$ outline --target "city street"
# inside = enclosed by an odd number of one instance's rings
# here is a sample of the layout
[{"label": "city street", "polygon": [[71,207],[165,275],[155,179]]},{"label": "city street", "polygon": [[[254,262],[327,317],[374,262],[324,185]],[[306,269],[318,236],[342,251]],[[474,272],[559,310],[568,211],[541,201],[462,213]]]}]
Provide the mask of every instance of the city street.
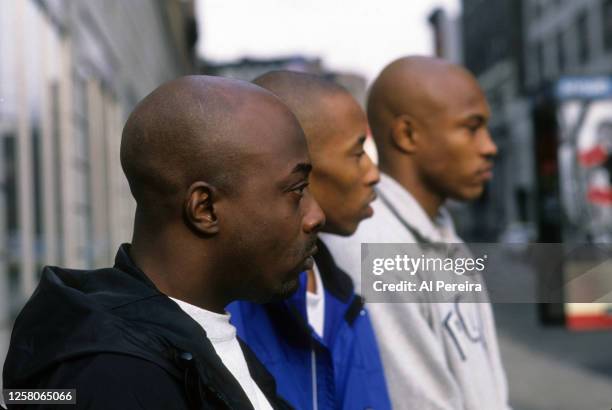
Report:
[{"label": "city street", "polygon": [[[510,402],[514,410],[582,410],[610,409],[612,405],[612,330],[578,332],[568,330],[562,326],[545,325],[540,322],[538,305],[531,303],[493,303],[500,348],[508,379],[510,395]],[[504,284],[507,290],[506,300],[527,300],[516,292],[529,293],[535,292],[536,284],[534,269],[512,254],[502,255],[502,261],[493,267],[487,278],[488,283],[500,277],[506,279],[496,286],[499,290]],[[507,283],[510,277],[513,283]]]},{"label": "city street", "polygon": [[505,365],[510,387],[510,402],[515,410],[583,410],[608,409],[612,407],[612,356],[609,351],[612,344],[612,331],[590,332],[571,332],[562,328],[544,327],[538,322],[537,306],[530,304],[494,304],[500,346]]}]

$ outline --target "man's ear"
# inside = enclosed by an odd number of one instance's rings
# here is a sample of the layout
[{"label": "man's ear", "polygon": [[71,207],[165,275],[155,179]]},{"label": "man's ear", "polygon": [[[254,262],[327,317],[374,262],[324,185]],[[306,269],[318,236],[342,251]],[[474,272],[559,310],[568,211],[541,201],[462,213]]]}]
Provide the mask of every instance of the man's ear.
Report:
[{"label": "man's ear", "polygon": [[183,212],[185,220],[189,227],[197,233],[209,236],[218,233],[219,229],[219,223],[215,209],[215,204],[218,199],[218,191],[211,185],[203,181],[199,181],[192,184],[187,191],[185,199]]},{"label": "man's ear", "polygon": [[395,117],[392,123],[391,130],[390,130],[393,143],[397,148],[406,153],[414,153],[416,149],[416,137],[417,131],[415,128],[415,122],[409,115],[403,114]]}]

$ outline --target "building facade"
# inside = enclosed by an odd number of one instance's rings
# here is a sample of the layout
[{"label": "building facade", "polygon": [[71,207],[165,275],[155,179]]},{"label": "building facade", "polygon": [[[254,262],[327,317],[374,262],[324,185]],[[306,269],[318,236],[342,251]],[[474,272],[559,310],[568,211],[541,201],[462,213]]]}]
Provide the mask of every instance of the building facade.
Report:
[{"label": "building facade", "polygon": [[607,74],[612,71],[612,0],[525,0],[524,14],[526,23],[525,28],[525,45],[524,52],[527,89],[532,93],[563,75],[596,75]]},{"label": "building facade", "polygon": [[460,64],[463,60],[463,53],[461,29],[461,17],[450,17],[444,8],[438,7],[429,13],[428,21],[432,29],[434,49],[435,56],[445,59],[454,63]]},{"label": "building facade", "polygon": [[[490,240],[519,238],[534,239],[533,232],[538,223],[538,190],[534,156],[539,139],[534,121],[534,107],[540,95],[563,75],[608,75],[612,69],[612,0],[503,0],[492,2],[481,0],[462,0],[462,30],[463,62],[477,77],[487,95],[493,113],[490,125],[492,134],[499,148],[495,169],[495,178],[482,201],[473,208],[473,212],[485,215],[485,226],[496,226],[481,233],[473,218],[465,218],[465,230],[471,232],[473,238]],[[517,237],[512,235],[518,231],[523,233]]]},{"label": "building facade", "polygon": [[524,0],[502,0],[493,2],[478,0],[462,0],[463,13],[461,26],[463,63],[477,78],[487,97],[492,113],[489,125],[492,136],[498,147],[498,155],[495,161],[494,180],[490,183],[481,199],[464,211],[462,231],[466,237],[475,240],[495,241],[519,228],[524,234],[532,231],[531,225],[535,214],[532,142],[529,102],[524,93],[524,81],[525,77],[523,60],[524,38]]},{"label": "building facade", "polygon": [[366,96],[366,81],[364,77],[353,73],[332,71],[326,68],[320,58],[310,58],[299,55],[294,56],[273,58],[244,58],[234,61],[221,63],[203,60],[200,64],[200,72],[203,74],[223,76],[247,81],[251,81],[259,76],[271,71],[278,70],[285,70],[303,72],[320,75],[345,87],[360,103],[364,108]]},{"label": "building facade", "polygon": [[202,74],[222,76],[246,81],[250,81],[267,72],[277,70],[287,70],[305,72],[319,74],[323,72],[322,61],[317,58],[309,58],[299,55],[273,58],[255,58],[245,57],[237,60],[225,62],[216,62],[208,60],[204,60],[200,61],[200,71]]},{"label": "building facade", "polygon": [[130,240],[135,205],[119,164],[119,147],[122,127],[127,115],[138,101],[162,82],[193,71],[193,50],[197,36],[193,2],[176,0],[160,2],[152,0],[120,1],[22,0],[0,2],[0,127],[0,363],[2,363],[13,318],[35,287],[43,265],[64,265],[77,268],[89,268],[111,264],[118,244]]}]

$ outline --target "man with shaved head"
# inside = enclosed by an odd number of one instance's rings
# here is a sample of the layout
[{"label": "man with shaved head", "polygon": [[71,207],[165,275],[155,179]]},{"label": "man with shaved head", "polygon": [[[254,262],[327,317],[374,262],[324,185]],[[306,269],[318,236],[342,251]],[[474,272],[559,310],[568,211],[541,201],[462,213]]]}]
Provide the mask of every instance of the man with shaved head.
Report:
[{"label": "man with shaved head", "polygon": [[296,290],[300,273],[312,266],[317,232],[324,222],[324,214],[306,188],[311,165],[302,129],[292,112],[272,93],[249,83],[213,77],[191,76],[166,83],[147,96],[133,111],[124,128],[121,145],[121,162],[137,205],[132,243],[120,246],[114,267],[87,272],[46,266],[38,288],[16,321],[3,375],[5,388],[76,389],[76,408],[99,409],[268,409],[288,406],[277,394],[273,378],[245,345],[241,345],[224,307],[232,301],[241,299],[262,302],[286,297]]},{"label": "man with shaved head", "polygon": [[[280,395],[297,408],[304,409],[389,409],[390,405],[377,345],[367,312],[363,308],[363,300],[355,294],[351,278],[337,266],[324,244],[318,240],[314,266],[301,274],[299,290],[284,301],[263,306],[247,302],[235,302],[229,309],[239,334],[276,378]],[[363,150],[368,128],[365,113],[346,89],[316,75],[286,71],[273,71],[258,78],[253,82],[271,91],[284,101],[295,114],[304,130],[313,166],[309,189],[326,214],[326,223],[322,231],[343,235],[352,235],[361,221],[372,216],[371,203],[375,197],[374,188],[379,179],[379,171]]]},{"label": "man with shaved head", "polygon": [[[444,207],[446,199],[473,200],[482,194],[485,184],[492,176],[492,160],[498,151],[488,131],[489,106],[475,78],[466,69],[440,59],[425,57],[406,57],[393,62],[384,69],[372,85],[368,100],[368,117],[378,151],[381,181],[377,188],[378,200],[373,204],[374,217],[361,225],[355,235],[349,238],[325,235],[324,239],[340,266],[354,275],[353,279],[360,284],[361,243],[413,243],[424,249],[440,243],[460,243],[449,214]],[[508,408],[507,385],[500,357],[491,306],[485,297],[482,303],[463,303],[464,295],[448,292],[447,297],[455,303],[427,303],[426,294],[416,303],[372,303],[368,305],[379,344],[394,408],[490,410]],[[464,246],[454,244],[455,249],[465,250]]]}]

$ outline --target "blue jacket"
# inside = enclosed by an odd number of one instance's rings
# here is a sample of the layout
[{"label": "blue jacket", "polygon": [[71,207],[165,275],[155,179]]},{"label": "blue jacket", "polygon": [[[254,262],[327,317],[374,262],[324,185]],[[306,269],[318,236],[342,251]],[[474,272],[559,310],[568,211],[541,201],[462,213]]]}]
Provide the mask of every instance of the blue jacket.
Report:
[{"label": "blue jacket", "polygon": [[[315,260],[319,269],[325,292],[324,337],[320,338],[308,324],[306,309],[306,273],[301,273],[299,289],[289,298],[281,302],[262,305],[248,302],[234,302],[226,308],[232,315],[231,319],[239,335],[254,352],[276,379],[278,394],[298,409],[391,409],[378,348],[369,317],[363,306],[363,299],[354,293],[351,278],[336,266],[331,255],[323,243],[319,240]],[[316,396],[317,407],[312,406]]]}]

